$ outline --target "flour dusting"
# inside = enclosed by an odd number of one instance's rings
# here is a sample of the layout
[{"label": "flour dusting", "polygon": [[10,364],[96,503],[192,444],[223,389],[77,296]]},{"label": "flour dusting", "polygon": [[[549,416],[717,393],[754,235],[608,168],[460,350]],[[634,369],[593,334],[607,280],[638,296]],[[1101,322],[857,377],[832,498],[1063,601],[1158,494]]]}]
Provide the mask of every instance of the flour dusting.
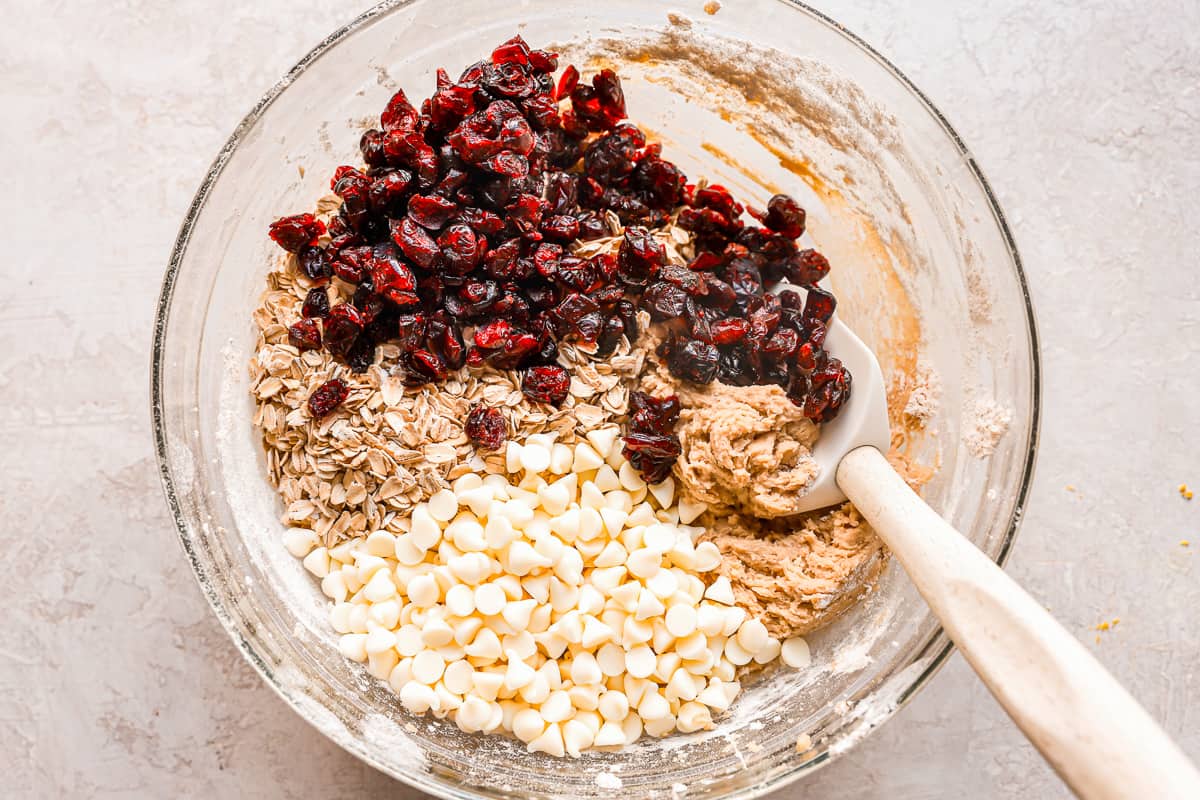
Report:
[{"label": "flour dusting", "polygon": [[919,359],[912,379],[912,389],[904,410],[905,415],[926,424],[939,411],[943,390],[941,376],[926,359]]},{"label": "flour dusting", "polygon": [[976,458],[987,458],[993,453],[1000,440],[1008,430],[1012,419],[1012,410],[991,399],[977,400],[969,404],[965,440],[969,452]]}]

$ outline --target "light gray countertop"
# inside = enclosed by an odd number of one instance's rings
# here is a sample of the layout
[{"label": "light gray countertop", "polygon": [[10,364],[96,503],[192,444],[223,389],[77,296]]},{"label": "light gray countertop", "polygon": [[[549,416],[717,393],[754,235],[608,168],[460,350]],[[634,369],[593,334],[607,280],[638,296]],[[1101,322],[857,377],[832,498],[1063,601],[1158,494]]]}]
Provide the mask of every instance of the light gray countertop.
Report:
[{"label": "light gray countertop", "polygon": [[[2,212],[5,234],[0,297],[1,562],[6,612],[0,659],[0,795],[15,797],[418,797],[416,793],[359,763],[302,722],[256,676],[223,633],[192,578],[163,501],[151,447],[147,388],[152,315],[163,269],[181,218],[212,156],[260,94],[324,35],[369,6],[367,1],[314,5],[272,0],[251,3],[69,2],[10,3],[0,29]],[[878,1],[820,6],[889,56],[945,112],[981,163],[1009,216],[1028,271],[1044,344],[1044,426],[1036,481],[1010,571],[1096,653],[1194,757],[1200,755],[1200,596],[1194,560],[1200,557],[1200,499],[1187,503],[1175,489],[1182,481],[1200,486],[1200,274],[1196,231],[1200,200],[1200,4],[1185,0],[1131,4],[1105,0],[1058,5],[1012,0],[970,5],[922,0],[900,5]],[[1050,798],[1068,794],[956,655],[916,699],[858,749],[776,798]],[[1121,624],[1098,635],[1092,626],[1116,616]]]}]

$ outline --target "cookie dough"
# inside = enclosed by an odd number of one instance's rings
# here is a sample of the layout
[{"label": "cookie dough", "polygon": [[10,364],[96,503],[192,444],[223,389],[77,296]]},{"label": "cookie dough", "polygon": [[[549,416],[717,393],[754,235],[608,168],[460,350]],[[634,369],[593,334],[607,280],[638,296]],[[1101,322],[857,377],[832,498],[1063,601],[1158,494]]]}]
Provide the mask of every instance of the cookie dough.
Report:
[{"label": "cookie dough", "polygon": [[736,510],[756,517],[771,518],[793,515],[799,512],[801,499],[818,474],[818,466],[810,453],[819,431],[786,396],[781,387],[765,385],[734,387],[715,382],[703,387],[677,381],[660,369],[646,378],[642,387],[656,397],[674,393],[680,398],[681,411],[676,430],[683,450],[675,468],[686,494],[716,510]]},{"label": "cookie dough", "polygon": [[807,633],[824,626],[869,591],[885,563],[883,544],[853,506],[849,504],[793,518],[768,520],[742,514],[718,515],[710,512],[701,519],[708,531],[701,537],[715,543],[724,555],[720,572],[730,580],[738,603],[764,623],[772,635],[782,638]]}]

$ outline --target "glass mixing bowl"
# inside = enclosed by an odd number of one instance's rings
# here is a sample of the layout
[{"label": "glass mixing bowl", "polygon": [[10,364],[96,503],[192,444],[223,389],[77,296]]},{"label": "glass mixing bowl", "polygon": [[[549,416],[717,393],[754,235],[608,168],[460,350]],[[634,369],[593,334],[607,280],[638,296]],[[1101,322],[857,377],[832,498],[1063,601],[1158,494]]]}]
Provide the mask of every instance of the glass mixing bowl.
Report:
[{"label": "glass mixing bowl", "polygon": [[[842,317],[877,351],[889,379],[898,450],[936,470],[922,491],[929,502],[990,556],[1003,563],[1013,541],[1030,480],[1038,428],[1038,363],[1034,320],[1016,250],[995,199],[966,148],[938,111],[887,61],[831,20],[800,4],[778,0],[744,0],[709,14],[700,0],[680,0],[669,8],[636,0],[522,2],[410,0],[383,4],[328,37],[258,103],[217,156],[184,222],[165,277],[153,351],[153,413],[162,479],[187,555],[213,608],[244,654],[285,701],[343,748],[410,785],[444,797],[573,797],[630,796],[751,797],[782,785],[844,753],[922,687],[950,653],[950,644],[898,566],[889,564],[873,592],[833,625],[812,637],[813,667],[769,673],[747,689],[715,731],[644,740],[620,753],[590,753],[575,761],[531,754],[515,739],[462,734],[453,724],[406,715],[391,691],[339,655],[318,587],[281,545],[278,506],[253,429],[245,366],[256,338],[250,317],[276,250],[264,233],[274,217],[311,208],[336,164],[356,162],[360,129],[400,84],[414,97],[429,94],[437,65],[460,69],[518,31],[536,46],[551,46],[586,70],[613,63],[623,75],[631,114],[689,174],[724,183],[760,205],[775,190],[792,192],[810,209],[810,234],[832,261]],[[940,376],[940,402],[908,405],[929,418],[923,427],[902,413],[914,384],[930,395],[929,370]]]}]

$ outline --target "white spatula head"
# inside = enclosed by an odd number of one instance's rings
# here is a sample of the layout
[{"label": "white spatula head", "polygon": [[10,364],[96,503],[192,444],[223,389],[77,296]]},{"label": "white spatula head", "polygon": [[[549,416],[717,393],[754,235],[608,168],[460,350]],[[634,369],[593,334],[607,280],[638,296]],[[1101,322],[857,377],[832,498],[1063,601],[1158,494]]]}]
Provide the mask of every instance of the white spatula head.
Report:
[{"label": "white spatula head", "polygon": [[818,476],[800,501],[800,511],[810,511],[844,502],[846,497],[835,481],[838,465],[845,454],[863,445],[871,445],[886,454],[890,445],[890,428],[887,410],[886,388],[879,363],[873,353],[855,333],[834,314],[828,330],[825,348],[830,355],[840,359],[851,375],[851,393],[837,417],[821,426],[819,438],[814,448],[813,455],[819,466]]}]

